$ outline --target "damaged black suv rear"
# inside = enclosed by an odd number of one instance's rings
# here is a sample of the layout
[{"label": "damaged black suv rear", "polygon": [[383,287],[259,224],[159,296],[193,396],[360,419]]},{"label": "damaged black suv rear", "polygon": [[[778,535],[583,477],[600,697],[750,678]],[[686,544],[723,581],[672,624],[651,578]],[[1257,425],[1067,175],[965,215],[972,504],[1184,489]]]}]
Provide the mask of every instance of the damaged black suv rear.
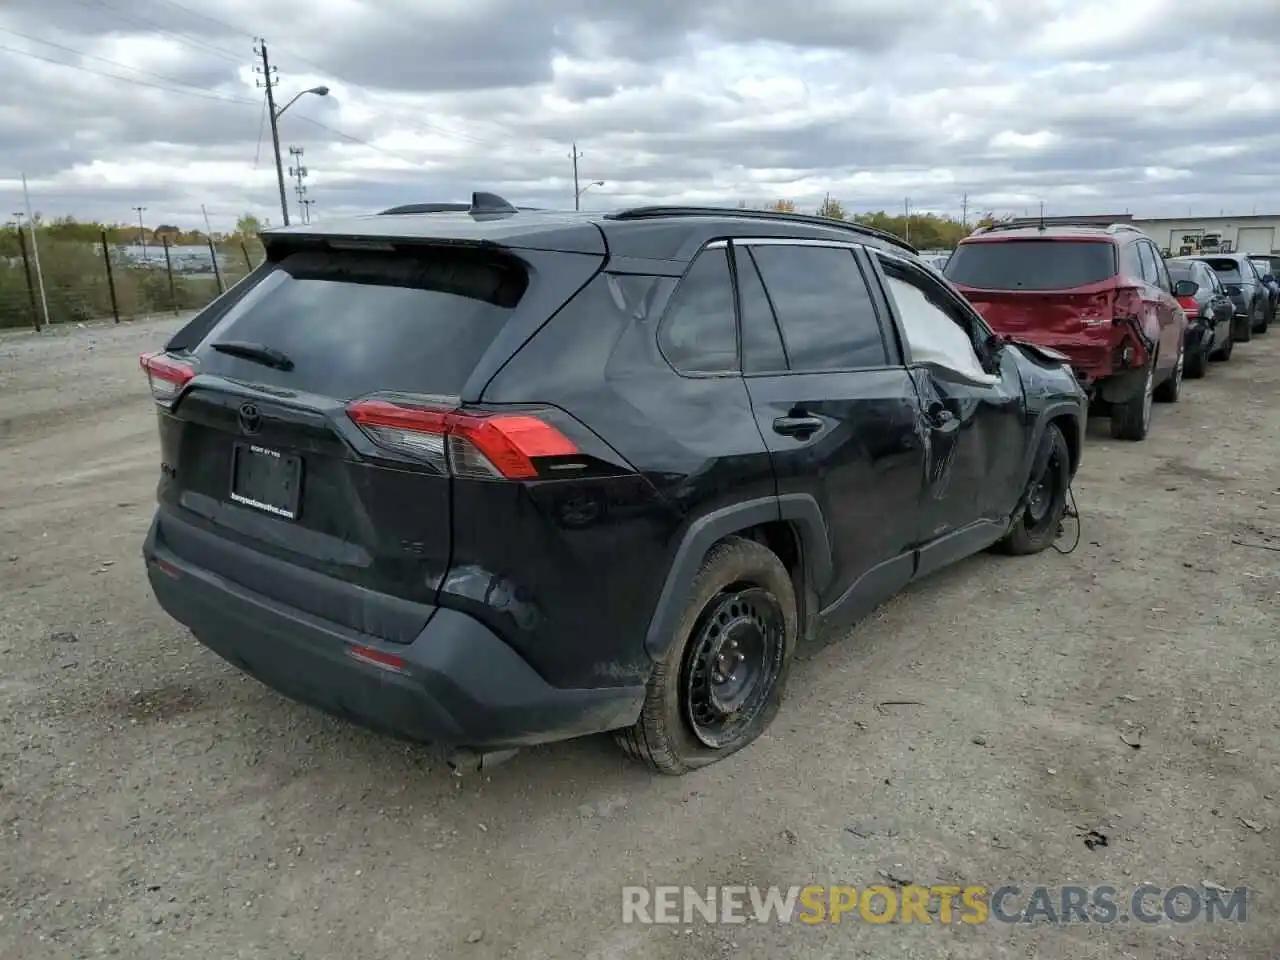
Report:
[{"label": "damaged black suv rear", "polygon": [[266,232],[266,262],[142,361],[158,411],[161,460],[157,510],[143,553],[158,602],[218,654],[288,696],[395,735],[444,745],[469,762],[526,745],[606,731],[659,772],[681,774],[754,741],[777,712],[797,638],[824,626],[849,625],[912,580],[991,545],[1018,554],[1042,550],[1056,538],[1082,447],[1085,396],[1057,355],[995,338],[965,301],[903,242],[873,230],[816,218],[701,208],[641,208],[604,215],[519,210],[488,194],[465,206],[446,205]]}]

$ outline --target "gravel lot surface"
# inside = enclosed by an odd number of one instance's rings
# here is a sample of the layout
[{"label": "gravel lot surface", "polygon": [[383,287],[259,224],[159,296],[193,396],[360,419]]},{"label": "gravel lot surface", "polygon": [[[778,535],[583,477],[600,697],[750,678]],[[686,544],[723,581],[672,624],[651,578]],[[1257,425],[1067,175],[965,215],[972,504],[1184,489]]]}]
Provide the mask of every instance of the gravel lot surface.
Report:
[{"label": "gravel lot surface", "polygon": [[[875,957],[1253,958],[1280,955],[1277,868],[1280,810],[1280,667],[1276,656],[1280,567],[1280,335],[1255,340],[1186,388],[1178,406],[1157,406],[1153,437],[1141,445],[1111,441],[1104,421],[1092,424],[1078,491],[1084,533],[1076,552],[1017,559],[981,555],[914,587],[850,633],[802,651],[786,704],[770,735],[742,754],[682,779],[652,778],[601,737],[527,752],[488,773],[454,778],[431,751],[381,738],[287,701],[218,660],[157,609],[139,560],[158,476],[154,418],[135,357],[177,326],[170,321],[0,336],[0,957],[27,960],[118,955],[127,958],[560,958]],[[622,884],[892,884],[886,877],[919,883],[1050,885],[1249,885],[1247,923],[870,925],[851,915],[838,925],[623,926]]]}]

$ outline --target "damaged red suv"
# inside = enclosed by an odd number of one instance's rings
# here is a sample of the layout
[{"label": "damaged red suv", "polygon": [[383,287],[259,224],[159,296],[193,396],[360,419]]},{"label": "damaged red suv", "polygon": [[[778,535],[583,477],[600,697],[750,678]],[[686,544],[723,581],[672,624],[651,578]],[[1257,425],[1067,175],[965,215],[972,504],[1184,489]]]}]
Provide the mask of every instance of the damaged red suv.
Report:
[{"label": "damaged red suv", "polygon": [[1067,356],[1077,377],[1090,396],[1094,411],[1111,416],[1111,435],[1120,440],[1144,440],[1150,429],[1153,401],[1177,402],[1182,384],[1185,313],[1175,298],[1166,264],[1154,244],[1137,228],[1121,224],[1108,227],[999,225],[980,229],[960,243],[945,268],[945,276],[961,291],[998,335],[1053,349]]}]

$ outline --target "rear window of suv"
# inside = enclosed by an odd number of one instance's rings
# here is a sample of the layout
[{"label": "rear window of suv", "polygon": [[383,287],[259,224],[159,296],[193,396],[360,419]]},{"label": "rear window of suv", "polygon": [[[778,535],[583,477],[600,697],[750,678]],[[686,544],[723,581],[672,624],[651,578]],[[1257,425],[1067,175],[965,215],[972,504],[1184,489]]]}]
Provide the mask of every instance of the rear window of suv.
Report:
[{"label": "rear window of suv", "polygon": [[[468,251],[426,249],[409,254],[362,251],[309,251],[290,254],[275,265],[216,322],[194,351],[202,372],[348,400],[377,390],[455,395],[509,318],[529,283],[525,269],[515,263]],[[231,342],[261,346],[287,357],[293,366],[287,370],[216,350],[214,344]]]},{"label": "rear window of suv", "polygon": [[945,276],[954,283],[974,288],[992,290],[1062,290],[1095,283],[1115,277],[1117,269],[1114,245],[1108,241],[1038,240],[1008,240],[962,243],[952,255],[945,269]]},{"label": "rear window of suv", "polygon": [[1210,268],[1214,270],[1222,281],[1228,283],[1239,283],[1242,279],[1239,262],[1225,258],[1216,258],[1203,260]]}]

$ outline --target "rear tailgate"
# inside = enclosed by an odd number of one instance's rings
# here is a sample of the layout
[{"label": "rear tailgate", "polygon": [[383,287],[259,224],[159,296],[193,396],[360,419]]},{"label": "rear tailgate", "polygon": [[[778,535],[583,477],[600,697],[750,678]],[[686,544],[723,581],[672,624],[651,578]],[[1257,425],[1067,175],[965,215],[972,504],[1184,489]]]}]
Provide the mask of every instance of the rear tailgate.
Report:
[{"label": "rear tailgate", "polygon": [[404,456],[377,444],[350,420],[348,403],[373,394],[410,394],[452,404],[497,341],[507,337],[522,303],[567,300],[577,288],[534,292],[534,271],[509,251],[421,245],[409,251],[309,249],[285,254],[184,350],[180,334],[170,358],[195,373],[172,404],[159,400],[162,460],[160,536],[177,556],[308,612],[383,638],[408,642],[424,626],[451,559],[451,480],[446,470],[421,457]]},{"label": "rear tailgate", "polygon": [[1046,346],[1067,355],[1078,369],[1105,367],[1111,364],[1116,301],[1117,269],[1114,246],[1105,239],[1048,238],[971,241],[961,244],[948,264],[946,275],[996,332]]}]

